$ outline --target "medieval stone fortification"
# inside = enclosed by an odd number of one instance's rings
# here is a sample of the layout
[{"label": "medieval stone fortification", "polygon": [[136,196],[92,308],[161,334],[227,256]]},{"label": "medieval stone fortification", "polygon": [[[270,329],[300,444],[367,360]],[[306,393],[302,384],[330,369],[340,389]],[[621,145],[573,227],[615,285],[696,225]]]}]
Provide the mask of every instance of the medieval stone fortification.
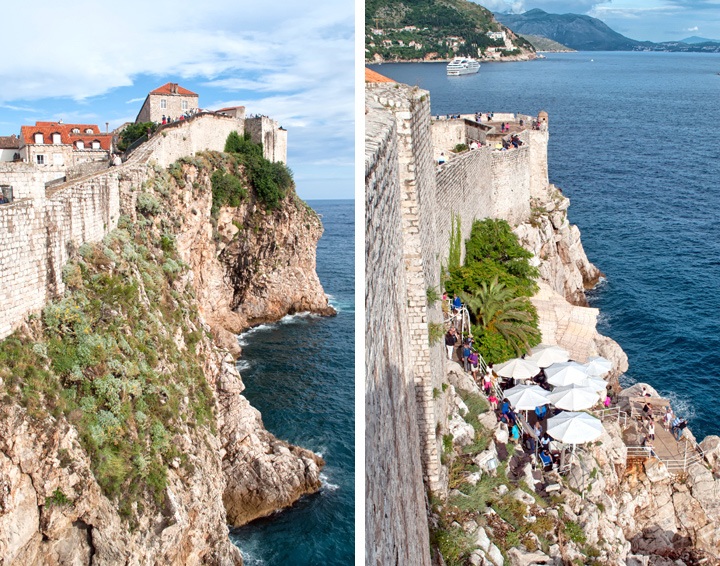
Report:
[{"label": "medieval stone fortification", "polygon": [[[498,151],[490,144],[455,156],[451,149],[471,139],[491,142],[496,133],[483,124],[464,118],[431,123],[429,93],[414,87],[387,82],[366,83],[365,205],[366,209],[366,563],[429,565],[432,561],[428,525],[436,521],[430,501],[444,501],[448,494],[448,470],[442,459],[444,435],[450,432],[456,444],[462,435],[453,423],[464,423],[455,387],[479,392],[474,384],[452,377],[460,366],[446,360],[441,344],[430,345],[429,324],[443,321],[438,303],[428,304],[427,289],[439,289],[441,264],[447,262],[453,219],[460,219],[463,247],[475,219],[497,218],[509,221],[524,246],[535,254],[534,261],[540,272],[540,291],[532,300],[538,311],[543,342],[558,344],[569,351],[572,359],[583,362],[591,355],[601,355],[614,362],[609,381],[617,386],[617,376],[627,370],[627,358],[615,341],[596,333],[597,309],[587,307],[584,289],[595,284],[601,274],[585,257],[578,229],[567,220],[568,199],[548,181],[547,127],[522,130],[520,148]],[[652,481],[641,480],[640,504],[625,497],[638,483],[622,485],[626,456],[618,425],[607,424],[602,446],[594,450],[593,463],[603,474],[592,489],[605,498],[600,506],[569,493],[573,515],[594,543],[605,538],[602,554],[607,564],[623,564],[638,549],[638,564],[666,564],[649,561],[648,556],[660,556],[673,536],[645,541],[646,532],[653,527]],[[685,536],[684,542],[711,551],[718,542],[708,530],[718,507],[709,500],[692,504],[708,513],[696,526],[688,526],[683,509],[670,510],[674,531]],[[480,525],[465,523],[461,528],[478,543],[471,563],[503,565],[503,558]],[[564,560],[583,560],[579,550],[570,542],[532,560],[520,550],[509,558],[512,564],[565,564]],[[707,462],[714,462],[719,439],[705,440]],[[440,152],[451,158],[443,166],[436,165]],[[696,538],[686,533],[702,527],[706,530]],[[643,521],[632,518],[641,507],[645,513]],[[609,503],[605,490],[621,498]],[[496,425],[494,417],[486,425],[492,431]],[[603,506],[613,510],[605,516],[599,509]]]},{"label": "medieval stone fortification", "polygon": [[[109,168],[62,183],[67,176],[64,170],[24,163],[5,163],[0,168],[0,179],[14,188],[15,202],[0,207],[0,232],[3,236],[3,246],[0,252],[0,287],[3,298],[3,307],[0,311],[0,338],[8,336],[30,313],[38,310],[51,298],[63,293],[62,270],[70,254],[85,242],[101,240],[107,233],[115,228],[122,209],[134,211],[133,188],[141,186],[146,179],[147,164],[152,161],[165,168],[179,158],[207,149],[222,150],[229,132],[236,131],[242,135],[247,127],[254,141],[263,142],[265,155],[269,160],[286,162],[287,131],[279,129],[276,122],[266,117],[241,119],[209,113],[162,127],[151,139],[132,153],[127,161],[120,166]],[[121,195],[130,200],[121,205]]]}]

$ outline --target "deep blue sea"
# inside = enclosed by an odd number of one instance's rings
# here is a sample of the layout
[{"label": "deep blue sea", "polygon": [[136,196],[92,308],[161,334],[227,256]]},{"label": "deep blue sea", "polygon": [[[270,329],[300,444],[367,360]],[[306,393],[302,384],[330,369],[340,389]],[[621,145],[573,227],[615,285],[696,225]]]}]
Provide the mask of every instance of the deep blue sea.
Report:
[{"label": "deep blue sea", "polygon": [[319,564],[348,565],[354,562],[354,200],[311,200],[307,203],[321,215],[325,231],[317,248],[317,271],[324,288],[338,312],[337,317],[289,316],[276,323],[257,327],[239,336],[244,353],[238,365],[246,387],[244,393],[253,406],[261,411],[265,427],[277,437],[317,452],[327,461],[322,473],[323,485],[319,493],[304,497],[291,508],[231,531],[231,540],[241,549],[246,565],[279,565],[314,566]]},{"label": "deep blue sea", "polygon": [[590,303],[601,310],[599,330],[617,341],[629,356],[630,367],[622,383],[647,382],[673,401],[675,411],[690,418],[690,425],[698,440],[708,434],[720,434],[720,142],[720,54],[605,52],[583,52],[547,55],[547,59],[523,63],[483,63],[478,75],[446,78],[443,64],[385,64],[371,68],[396,80],[429,89],[433,114],[464,113],[486,111],[534,114],[544,108],[550,115],[549,178],[571,198],[570,221],[579,226],[587,255],[606,275],[608,280],[589,294]]}]

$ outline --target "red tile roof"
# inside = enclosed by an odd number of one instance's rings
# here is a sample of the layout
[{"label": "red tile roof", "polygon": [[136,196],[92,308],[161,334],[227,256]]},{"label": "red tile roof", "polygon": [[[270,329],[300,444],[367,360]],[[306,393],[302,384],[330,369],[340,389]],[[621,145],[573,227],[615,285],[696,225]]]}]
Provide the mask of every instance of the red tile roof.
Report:
[{"label": "red tile roof", "polygon": [[[90,124],[69,124],[53,122],[44,122],[40,121],[34,126],[21,126],[21,138],[26,146],[35,144],[34,137],[37,132],[43,134],[43,140],[45,145],[52,145],[52,133],[60,133],[62,144],[74,145],[76,141],[80,140],[84,142],[86,149],[90,149],[92,141],[99,141],[101,148],[108,151],[111,149],[112,135],[100,133],[99,126]],[[78,129],[80,133],[73,133],[73,129]],[[92,130],[92,133],[84,133],[88,129]]]},{"label": "red tile roof", "polygon": [[199,96],[195,93],[178,85],[177,83],[166,83],[166,84],[150,92],[149,94],[160,94],[165,95],[176,94],[190,96]]},{"label": "red tile roof", "polygon": [[376,72],[376,71],[366,68],[365,69],[365,83],[377,83],[386,82],[393,83],[397,81],[395,81]]}]

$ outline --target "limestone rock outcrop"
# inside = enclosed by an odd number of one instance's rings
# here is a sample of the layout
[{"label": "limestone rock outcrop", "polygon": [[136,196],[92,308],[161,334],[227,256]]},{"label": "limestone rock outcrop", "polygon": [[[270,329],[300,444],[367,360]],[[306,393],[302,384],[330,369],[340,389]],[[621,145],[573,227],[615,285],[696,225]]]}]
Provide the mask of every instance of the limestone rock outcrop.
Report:
[{"label": "limestone rock outcrop", "polygon": [[77,431],[62,418],[39,422],[19,406],[5,405],[0,413],[0,562],[6,565],[115,564],[165,563],[170,564],[242,564],[240,553],[229,540],[222,500],[218,495],[224,488],[219,442],[212,436],[197,429],[175,439],[193,464],[192,468],[178,466],[169,470],[163,504],[155,512],[139,513],[140,522],[130,529],[112,502],[104,495],[93,475],[87,454],[77,441]]},{"label": "limestone rock outcrop", "polygon": [[229,525],[238,526],[292,504],[302,495],[315,492],[321,487],[320,470],[325,463],[320,457],[312,452],[279,440],[264,429],[260,414],[241,394],[244,388],[235,367],[233,358],[229,356],[224,360],[218,385],[219,425],[222,449],[225,453],[223,460],[223,470],[226,480],[223,497]]}]

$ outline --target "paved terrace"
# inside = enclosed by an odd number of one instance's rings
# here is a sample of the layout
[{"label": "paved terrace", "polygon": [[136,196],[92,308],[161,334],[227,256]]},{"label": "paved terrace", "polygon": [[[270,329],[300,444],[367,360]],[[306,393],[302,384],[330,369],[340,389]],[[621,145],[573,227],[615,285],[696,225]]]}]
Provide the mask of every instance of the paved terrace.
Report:
[{"label": "paved terrace", "polygon": [[652,407],[655,432],[655,439],[652,443],[653,450],[655,457],[662,461],[671,473],[684,472],[690,464],[699,461],[703,458],[703,453],[687,428],[681,440],[677,441],[671,431],[663,428],[663,418],[666,408],[671,404],[668,399],[638,396],[629,398],[630,406],[630,411],[627,417],[627,426],[623,426],[623,440],[628,449],[628,462],[647,460],[650,456],[649,449],[642,445],[647,435],[647,419],[643,420],[643,406],[647,403]]}]

